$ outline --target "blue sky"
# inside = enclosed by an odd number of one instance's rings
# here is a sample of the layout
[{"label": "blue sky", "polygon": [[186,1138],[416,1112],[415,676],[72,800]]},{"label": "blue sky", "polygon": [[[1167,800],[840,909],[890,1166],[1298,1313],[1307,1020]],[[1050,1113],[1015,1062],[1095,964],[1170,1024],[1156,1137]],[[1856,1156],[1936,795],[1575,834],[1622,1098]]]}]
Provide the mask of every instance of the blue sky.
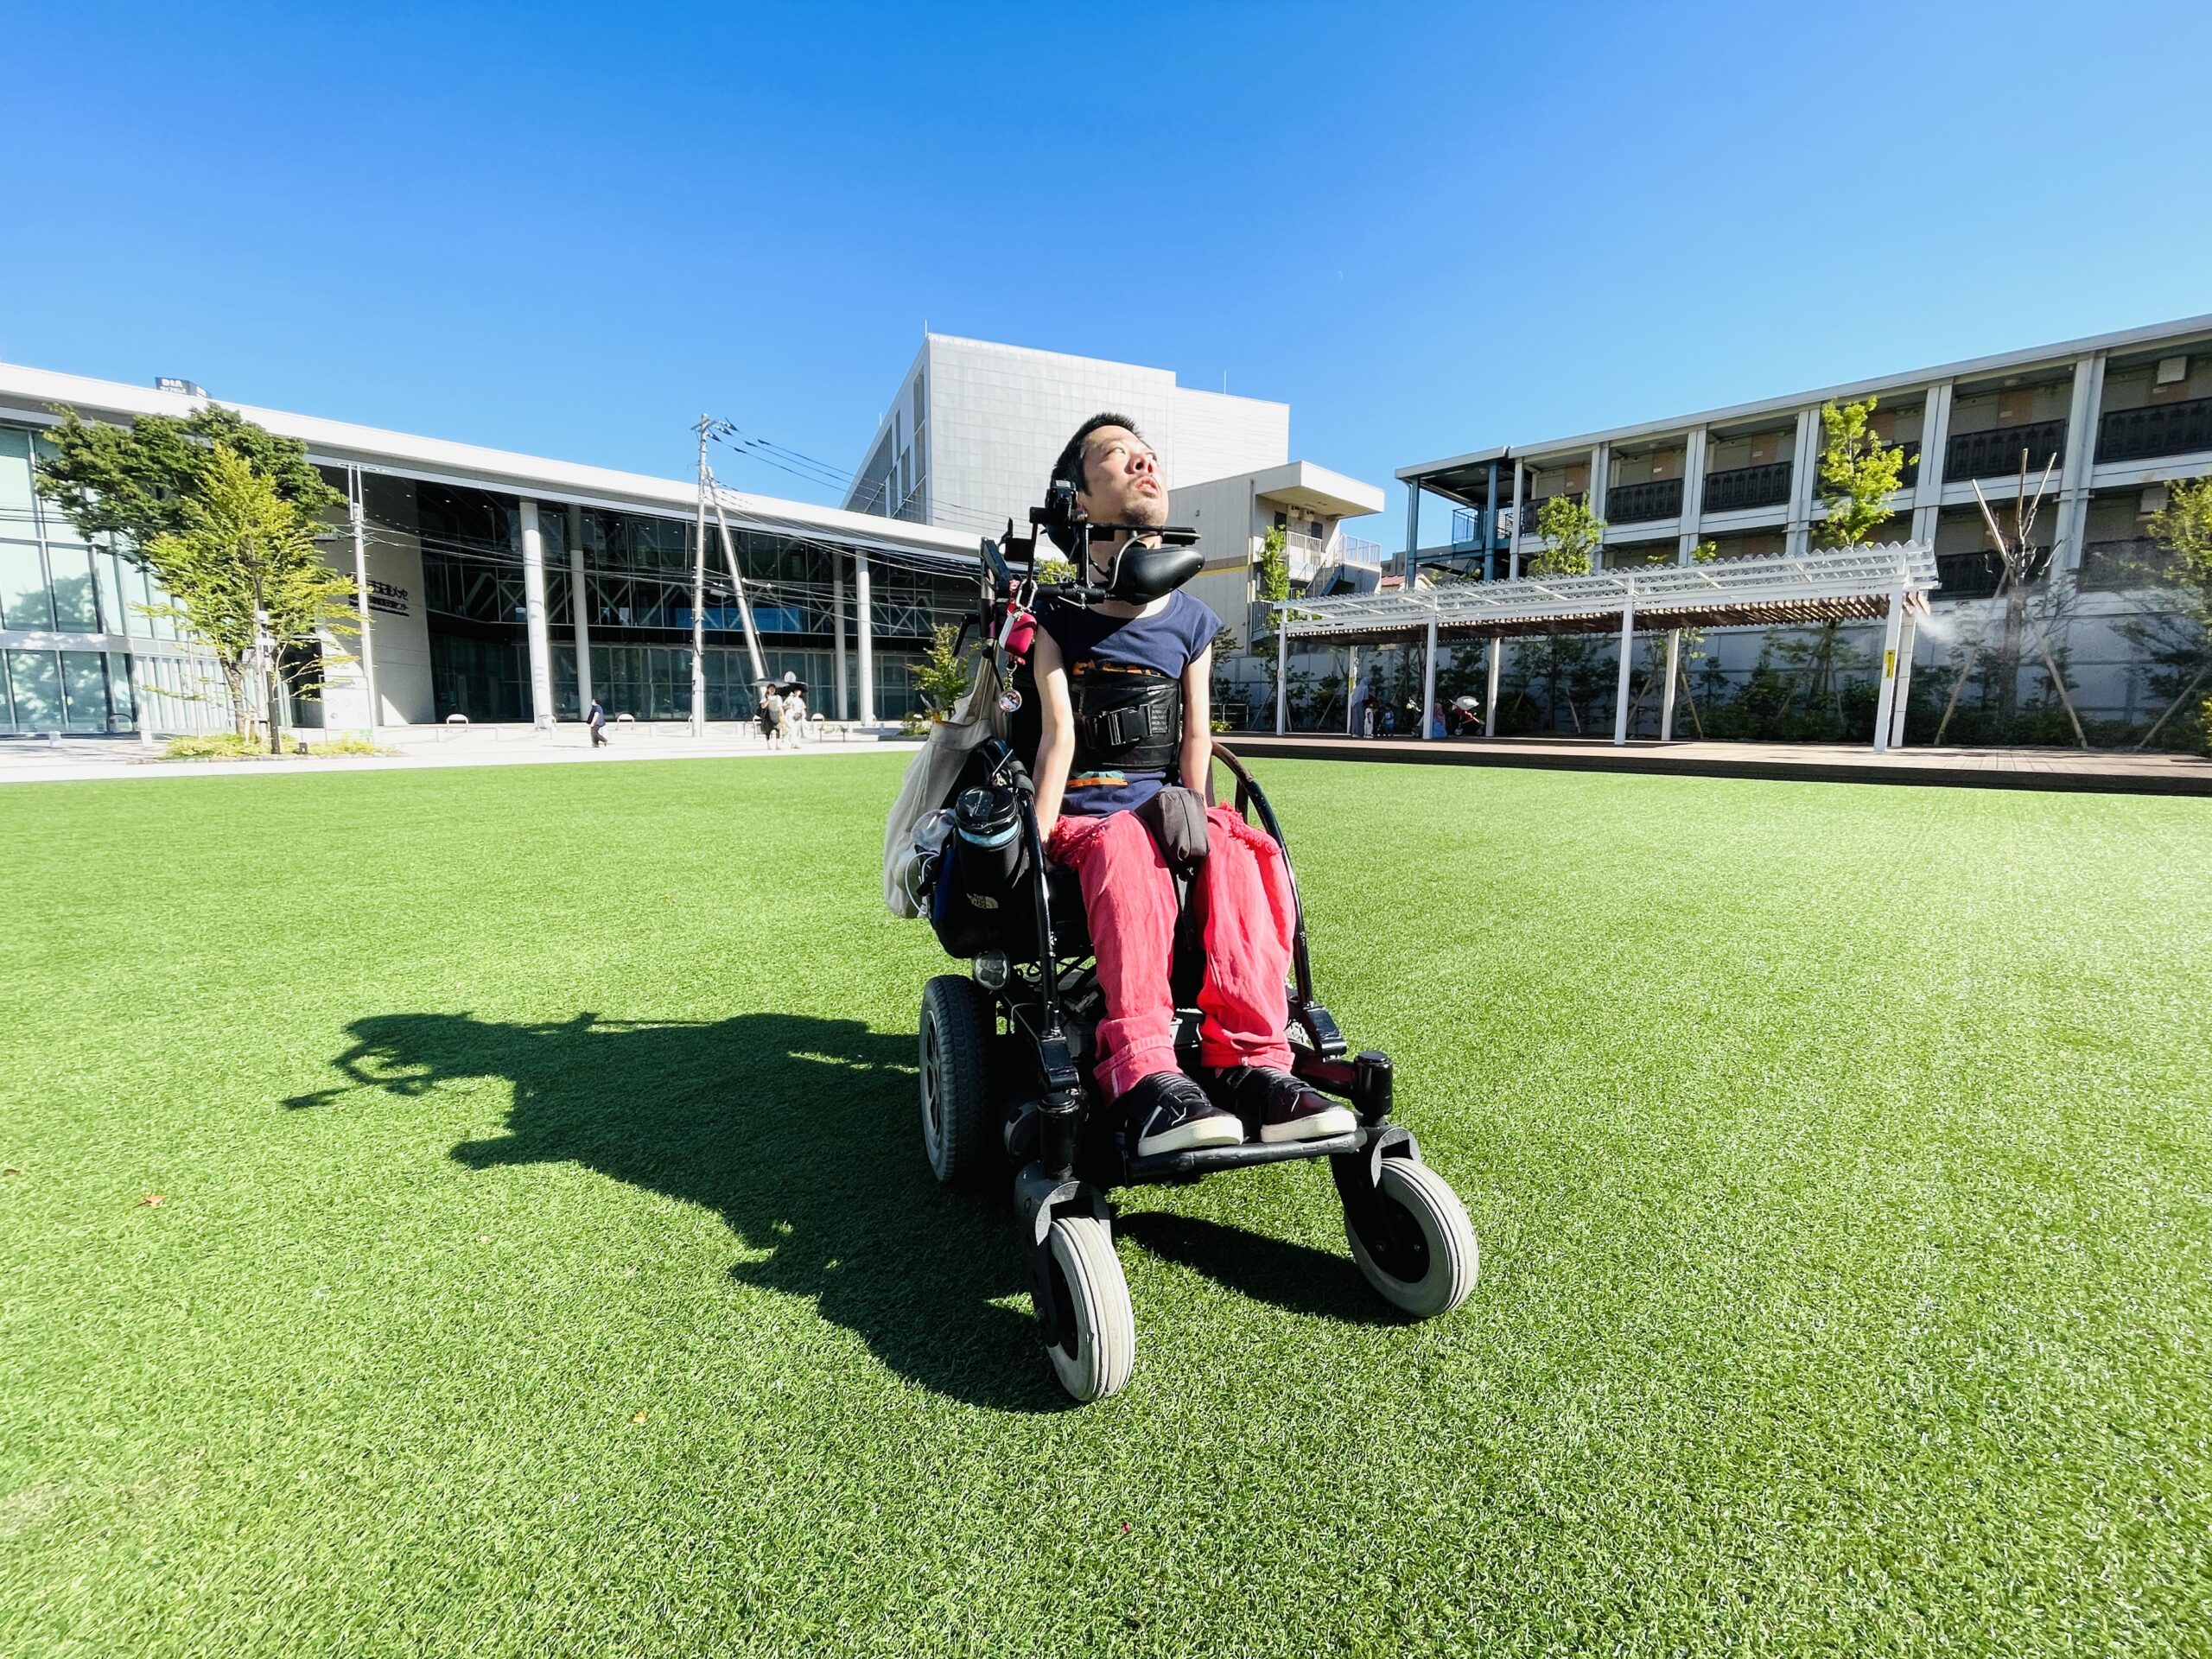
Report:
[{"label": "blue sky", "polygon": [[[680,477],[699,411],[850,468],[928,325],[947,332],[1173,367],[1186,382],[1290,402],[1294,454],[1391,487],[1382,538],[1401,533],[1395,467],[1503,441],[1561,434],[2212,310],[2212,6],[2153,3],[1801,6],[1767,4],[894,6],[0,6],[17,207],[0,231],[0,359],[131,382],[177,373],[242,401]],[[740,487],[821,499],[799,480],[747,462],[724,470]]]}]

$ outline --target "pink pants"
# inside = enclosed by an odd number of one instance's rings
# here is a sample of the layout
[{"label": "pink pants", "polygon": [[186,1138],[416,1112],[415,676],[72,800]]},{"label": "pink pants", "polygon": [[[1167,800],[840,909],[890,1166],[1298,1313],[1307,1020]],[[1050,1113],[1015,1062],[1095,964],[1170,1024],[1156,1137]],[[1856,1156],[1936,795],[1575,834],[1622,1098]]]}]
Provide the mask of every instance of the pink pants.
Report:
[{"label": "pink pants", "polygon": [[[1169,868],[1154,838],[1133,812],[1100,817],[1063,816],[1054,828],[1049,855],[1079,878],[1108,1017],[1096,1028],[1100,1055],[1094,1074],[1109,1096],[1117,1097],[1149,1075],[1178,1072],[1170,978],[1177,906]],[[1209,855],[1198,868],[1192,896],[1203,931],[1206,968],[1199,994],[1201,1062],[1210,1067],[1248,1064],[1288,1069],[1292,1056],[1284,1035],[1295,904],[1280,847],[1227,806],[1217,804],[1208,811]]]}]

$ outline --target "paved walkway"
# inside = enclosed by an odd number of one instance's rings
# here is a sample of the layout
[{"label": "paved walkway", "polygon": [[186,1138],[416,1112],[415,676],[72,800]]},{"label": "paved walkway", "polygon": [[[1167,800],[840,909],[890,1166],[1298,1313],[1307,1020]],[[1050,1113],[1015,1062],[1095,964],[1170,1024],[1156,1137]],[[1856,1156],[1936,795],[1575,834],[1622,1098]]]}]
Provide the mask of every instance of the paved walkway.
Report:
[{"label": "paved walkway", "polygon": [[0,784],[133,778],[296,775],[305,772],[387,771],[429,767],[558,764],[607,764],[648,760],[749,757],[779,760],[795,754],[861,754],[913,751],[919,742],[897,737],[894,728],[842,729],[796,748],[770,749],[752,723],[710,723],[704,737],[694,740],[681,723],[610,727],[607,745],[594,751],[581,726],[562,723],[547,734],[524,725],[385,728],[379,741],[396,753],[375,756],[278,757],[247,760],[176,761],[143,747],[135,737],[20,738],[0,741]]},{"label": "paved walkway", "polygon": [[1605,739],[1525,738],[1363,741],[1323,733],[1286,735],[1230,734],[1226,740],[1236,752],[1256,759],[1272,756],[1687,775],[2107,792],[2131,792],[2212,796],[2212,760],[2169,753],[2047,749],[1904,748],[1878,756],[1864,747],[1722,741],[1631,742],[1617,747]]},{"label": "paved walkway", "polygon": [[[2212,760],[2165,753],[2039,749],[1909,748],[1878,756],[1856,747],[1708,741],[1634,742],[1617,747],[1603,739],[1357,740],[1330,734],[1230,734],[1226,741],[1241,755],[1599,771],[1656,774],[2212,796]],[[680,723],[611,728],[608,745],[594,752],[580,727],[564,723],[546,734],[519,726],[385,728],[381,740],[397,753],[381,756],[289,757],[238,761],[171,761],[143,749],[134,737],[0,740],[0,784],[126,778],[294,775],[308,772],[543,764],[607,764],[650,760],[910,753],[920,746],[888,728],[855,728],[794,749],[769,750],[752,724],[716,723],[696,741]]]}]

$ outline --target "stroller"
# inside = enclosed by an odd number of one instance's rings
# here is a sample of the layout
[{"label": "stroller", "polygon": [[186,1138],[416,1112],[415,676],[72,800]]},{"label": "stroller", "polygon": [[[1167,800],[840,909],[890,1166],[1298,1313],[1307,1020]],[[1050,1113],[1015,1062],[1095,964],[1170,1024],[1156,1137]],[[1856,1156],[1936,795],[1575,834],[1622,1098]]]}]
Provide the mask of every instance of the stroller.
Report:
[{"label": "stroller", "polygon": [[[970,970],[932,977],[923,988],[918,1041],[923,1149],[940,1182],[1011,1187],[1044,1347],[1062,1386],[1081,1402],[1109,1396],[1129,1381],[1135,1351],[1133,1307],[1111,1238],[1107,1193],[1119,1185],[1191,1182],[1220,1171],[1287,1160],[1328,1160],[1353,1262],[1382,1299],[1414,1319],[1446,1313],[1469,1295],[1478,1274],[1478,1245],[1465,1209],[1444,1179],[1423,1163],[1413,1135],[1393,1122],[1393,1066],[1382,1052],[1354,1052],[1314,991],[1301,908],[1296,913],[1287,1011],[1295,1076],[1352,1106],[1357,1127],[1328,1140],[1189,1148],[1143,1157],[1092,1077],[1097,1025],[1106,1014],[1075,876],[1047,863],[1039,840],[1028,766],[1038,742],[1038,696],[1027,659],[1037,599],[1035,526],[1065,545],[1124,527],[1085,524],[1056,491],[1054,505],[1032,512],[1033,536],[982,542],[981,662],[958,746],[941,757],[911,838],[895,813],[887,856],[887,894],[901,913],[927,913],[944,948]],[[1172,974],[1179,1062],[1196,1073],[1203,952],[1189,912],[1187,877],[1178,876],[1179,922]],[[1236,810],[1281,845],[1281,824],[1245,764],[1217,739],[1211,760],[1233,786]],[[1195,533],[1171,529],[1136,557],[1196,569]],[[1109,585],[1053,590],[1082,604],[1141,593],[1126,553]],[[925,752],[909,778],[908,801],[932,758]]]}]

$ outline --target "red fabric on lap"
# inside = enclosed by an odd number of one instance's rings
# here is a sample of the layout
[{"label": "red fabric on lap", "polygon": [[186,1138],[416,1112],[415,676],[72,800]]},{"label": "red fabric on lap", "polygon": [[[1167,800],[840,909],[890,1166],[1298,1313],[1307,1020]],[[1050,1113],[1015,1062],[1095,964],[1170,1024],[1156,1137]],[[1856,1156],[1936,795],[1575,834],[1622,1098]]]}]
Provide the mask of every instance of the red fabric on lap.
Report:
[{"label": "red fabric on lap", "polygon": [[[1176,913],[1173,885],[1166,863],[1147,829],[1124,810],[1102,817],[1064,815],[1055,827],[1049,850],[1054,861],[1075,871],[1081,886],[1108,1016],[1098,1027],[1099,1058],[1094,1075],[1109,1096],[1119,1097],[1147,1076],[1176,1071],[1173,1010],[1170,982]],[[1281,851],[1270,837],[1218,804],[1208,812],[1211,851],[1201,867],[1193,898],[1202,927],[1208,966],[1199,993],[1202,1061],[1215,1067],[1246,1064],[1288,1068],[1291,1054],[1283,1036],[1294,906]]]}]

